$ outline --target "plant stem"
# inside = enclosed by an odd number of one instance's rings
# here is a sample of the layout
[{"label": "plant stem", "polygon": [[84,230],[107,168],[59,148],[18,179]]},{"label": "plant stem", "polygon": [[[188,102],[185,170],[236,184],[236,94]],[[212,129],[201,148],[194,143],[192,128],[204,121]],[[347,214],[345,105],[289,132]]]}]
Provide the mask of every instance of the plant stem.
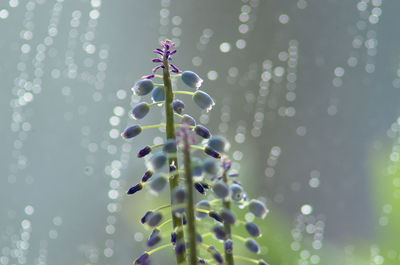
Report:
[{"label": "plant stem", "polygon": [[186,209],[188,230],[189,240],[189,264],[193,265],[197,265],[197,243],[195,221],[194,201],[193,186],[193,182],[191,162],[190,145],[189,143],[188,128],[184,128],[183,138],[184,146],[183,150],[184,160],[184,165],[186,182],[187,198],[187,205]]},{"label": "plant stem", "polygon": [[[169,64],[168,59],[166,55],[164,55],[163,60],[163,66],[164,64],[163,73],[163,79],[165,90],[165,102],[166,124],[166,139],[176,139],[174,121],[174,113],[172,105],[173,99],[174,98],[170,76],[169,69]],[[177,232],[177,241],[184,241],[184,233],[182,227],[182,218],[175,216],[174,212],[171,210],[172,221],[173,227]],[[172,205],[172,197],[173,191],[179,184],[179,175],[169,177],[171,203]],[[185,262],[187,253],[183,252],[176,256],[177,264],[181,264]],[[177,170],[178,166],[177,154],[175,152],[175,156],[169,157],[169,165],[174,165]]]},{"label": "plant stem", "polygon": [[[225,256],[226,264],[229,265],[234,265],[233,253],[225,250]],[[227,238],[230,239],[232,239],[232,234],[231,225],[226,222],[224,222],[224,228],[227,234]],[[225,209],[230,211],[231,207],[231,203],[229,199],[225,200],[223,200],[223,206]],[[228,179],[226,170],[224,170],[223,176],[223,180],[228,186]]]}]

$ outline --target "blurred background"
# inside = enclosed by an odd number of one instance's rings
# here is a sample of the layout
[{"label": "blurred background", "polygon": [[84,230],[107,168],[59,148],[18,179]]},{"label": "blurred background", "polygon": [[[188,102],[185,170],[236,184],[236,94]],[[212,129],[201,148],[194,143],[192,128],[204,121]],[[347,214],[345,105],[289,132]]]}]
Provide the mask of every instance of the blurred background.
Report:
[{"label": "blurred background", "polygon": [[[117,265],[130,264],[144,249],[148,232],[138,222],[145,211],[163,203],[168,197],[153,197],[145,193],[127,198],[125,191],[137,182],[145,168],[143,161],[136,158],[136,152],[145,145],[160,140],[161,132],[153,130],[136,141],[126,142],[119,135],[126,126],[135,123],[128,116],[131,106],[140,99],[132,96],[130,89],[139,78],[152,72],[152,50],[158,47],[158,41],[169,37],[179,45],[174,61],[182,70],[194,70],[204,79],[203,89],[215,99],[216,107],[208,114],[188,105],[186,110],[217,134],[223,135],[231,141],[230,155],[241,173],[242,182],[252,197],[266,200],[271,213],[259,223],[264,231],[261,256],[272,265],[315,264],[339,265],[400,264],[400,195],[399,152],[400,40],[398,32],[400,2],[376,0],[339,1],[293,0],[202,0],[112,1],[90,0],[1,0],[0,5],[0,132],[2,136],[0,154],[0,264],[70,265],[109,264]],[[169,252],[165,251],[156,254],[156,264],[175,264]],[[155,110],[145,119],[144,124],[158,123],[164,118]]]}]

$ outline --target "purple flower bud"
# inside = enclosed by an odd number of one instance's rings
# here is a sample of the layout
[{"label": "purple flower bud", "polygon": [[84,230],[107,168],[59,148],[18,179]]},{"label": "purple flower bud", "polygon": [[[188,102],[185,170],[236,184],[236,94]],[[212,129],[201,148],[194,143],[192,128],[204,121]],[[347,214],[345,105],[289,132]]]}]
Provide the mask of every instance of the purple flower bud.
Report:
[{"label": "purple flower bud", "polygon": [[133,88],[131,89],[135,95],[140,96],[146,95],[150,93],[153,89],[154,85],[151,79],[145,79],[137,82]]},{"label": "purple flower bud", "polygon": [[161,174],[158,174],[158,176],[153,178],[152,182],[150,184],[150,188],[157,193],[161,192],[165,187],[166,186],[168,181],[167,180],[165,176]]},{"label": "purple flower bud", "polygon": [[227,142],[225,138],[221,136],[213,136],[209,139],[208,144],[209,148],[210,147],[216,151],[222,153],[225,151],[225,147],[226,143]]},{"label": "purple flower bud", "polygon": [[254,200],[251,200],[248,207],[249,207],[249,211],[255,215],[256,216],[261,218],[265,218],[265,217],[269,211],[266,207],[264,203],[258,200],[252,199]]},{"label": "purple flower bud", "polygon": [[[211,206],[209,202],[206,200],[200,200],[196,205],[196,207],[197,209],[210,210]],[[196,217],[199,219],[204,219],[207,215],[208,214],[203,212],[197,211],[196,212]]]},{"label": "purple flower bud", "polygon": [[170,64],[171,68],[172,68],[172,72],[176,73],[180,73],[181,71],[180,72],[179,68],[172,64]]},{"label": "purple flower bud", "polygon": [[140,254],[142,255],[138,257],[134,262],[135,265],[142,265],[147,264],[149,258],[149,254],[146,252],[142,253],[144,254]]},{"label": "purple flower bud", "polygon": [[140,158],[144,157],[149,154],[152,150],[152,148],[150,146],[146,146],[138,152],[137,157]]},{"label": "purple flower bud", "polygon": [[151,79],[155,77],[155,75],[154,74],[150,74],[152,75],[142,76],[141,79]]},{"label": "purple flower bud", "polygon": [[[172,196],[173,205],[177,205],[182,204],[186,201],[186,191],[185,189],[180,187],[176,187],[173,191]],[[181,213],[183,213],[185,209],[185,207],[180,208],[182,209],[176,209],[176,212]]]},{"label": "purple flower bud", "polygon": [[147,170],[143,176],[141,181],[143,182],[147,182],[152,176],[154,172],[151,170]]},{"label": "purple flower bud", "polygon": [[176,141],[175,139],[168,139],[164,145],[163,150],[164,152],[169,153],[173,153],[177,152]]},{"label": "purple flower bud", "polygon": [[197,158],[198,157],[193,157],[192,160],[192,165],[191,163],[192,171],[192,175],[195,176],[200,176],[202,175],[203,167],[201,159]]},{"label": "purple flower bud", "polygon": [[240,185],[236,184],[232,184],[230,187],[231,197],[232,200],[237,201],[241,201],[243,199],[244,195],[244,191],[242,187]]},{"label": "purple flower bud", "polygon": [[185,215],[183,215],[182,218],[182,224],[185,225],[187,224],[187,219]]},{"label": "purple flower bud", "polygon": [[136,193],[138,191],[142,190],[143,187],[141,183],[137,184],[129,189],[127,193],[129,195]]},{"label": "purple flower bud", "polygon": [[153,228],[151,235],[150,233],[149,239],[150,239],[155,236],[157,236],[160,232],[161,231],[157,228],[155,228],[154,230]]},{"label": "purple flower bud", "polygon": [[150,215],[151,213],[152,215],[152,211],[147,211],[143,217],[141,219],[141,223],[144,224],[147,222],[148,218]]},{"label": "purple flower bud", "polygon": [[197,74],[191,71],[184,71],[182,74],[181,78],[184,83],[188,86],[192,88],[197,89],[202,85],[203,81]]},{"label": "purple flower bud", "polygon": [[148,113],[150,109],[149,105],[145,102],[141,102],[134,106],[131,113],[132,118],[136,119],[136,120],[144,118]]},{"label": "purple flower bud", "polygon": [[202,137],[206,139],[210,138],[211,134],[209,130],[205,127],[201,125],[196,125],[194,129],[195,133]]},{"label": "purple flower bud", "polygon": [[214,185],[213,188],[214,194],[215,192],[216,197],[220,198],[224,198],[228,196],[229,194],[229,188],[227,184],[225,182],[221,181],[217,181]]},{"label": "purple flower bud", "polygon": [[150,226],[154,227],[160,224],[160,223],[162,219],[162,214],[159,212],[155,212],[157,213],[151,213],[148,217],[147,225],[148,224]]},{"label": "purple flower bud", "polygon": [[125,129],[125,130],[121,135],[123,138],[128,139],[132,138],[140,134],[142,130],[141,126],[137,125],[133,125]]},{"label": "purple flower bud", "polygon": [[203,259],[199,259],[198,263],[201,264],[206,264],[206,261]]},{"label": "purple flower bud", "polygon": [[153,90],[152,95],[152,99],[154,102],[158,102],[166,100],[165,99],[165,88],[161,86],[156,86]]},{"label": "purple flower bud", "polygon": [[204,161],[203,166],[203,168],[205,172],[211,175],[213,175],[217,174],[218,170],[218,168],[217,164],[215,160],[210,158],[208,158]]},{"label": "purple flower bud", "polygon": [[258,265],[267,265],[269,264],[265,261],[261,259],[261,260],[258,261]]},{"label": "purple flower bud", "polygon": [[204,188],[202,184],[197,182],[197,183],[194,184],[195,189],[200,193],[204,195],[205,193],[205,192]]},{"label": "purple flower bud", "polygon": [[208,190],[209,189],[210,189],[209,183],[208,185],[206,182],[201,182],[202,185],[204,189]]},{"label": "purple flower bud", "polygon": [[218,252],[214,246],[210,246],[208,249],[208,251],[212,256],[217,263],[222,264],[223,264],[224,261],[222,255]]},{"label": "purple flower bud", "polygon": [[255,223],[251,222],[247,222],[245,225],[245,228],[248,233],[252,236],[255,237],[259,237],[261,236],[261,232],[259,228]]},{"label": "purple flower bud", "polygon": [[227,209],[223,209],[220,214],[222,219],[223,219],[224,223],[226,223],[232,225],[235,223],[236,219],[235,215],[229,210]]},{"label": "purple flower bud", "polygon": [[156,58],[152,60],[152,62],[157,63],[162,63],[163,62],[162,59],[158,58]]},{"label": "purple flower bud", "polygon": [[148,239],[147,244],[148,247],[152,247],[158,244],[161,240],[161,236],[160,235],[156,235]]},{"label": "purple flower bud", "polygon": [[159,152],[155,154],[150,160],[151,166],[152,164],[153,169],[158,170],[162,168],[165,165],[167,161],[167,157],[165,153],[163,152]]},{"label": "purple flower bud", "polygon": [[203,241],[203,239],[201,235],[202,234],[196,233],[196,238],[197,242],[202,243]]},{"label": "purple flower bud", "polygon": [[221,158],[221,155],[216,151],[208,146],[206,146],[204,150],[205,153],[210,156],[214,158],[219,159]]},{"label": "purple flower bud", "polygon": [[172,232],[171,235],[171,242],[174,246],[175,245],[177,238],[178,234],[176,232]]},{"label": "purple flower bud", "polygon": [[248,238],[247,240],[246,238],[245,244],[246,248],[250,251],[254,253],[258,253],[260,252],[260,248],[258,244],[254,239]]},{"label": "purple flower bud", "polygon": [[228,239],[224,242],[224,246],[226,253],[233,253],[233,241],[230,239]]},{"label": "purple flower bud", "polygon": [[209,214],[209,216],[217,221],[222,223],[223,221],[222,217],[220,215],[213,211],[210,211]]},{"label": "purple flower bud", "polygon": [[213,231],[214,234],[217,239],[222,241],[226,239],[227,234],[223,226],[219,225],[215,225],[217,226],[214,226],[212,231]]},{"label": "purple flower bud", "polygon": [[185,106],[183,101],[179,100],[180,99],[176,99],[174,100],[172,105],[175,112],[179,114],[182,114],[183,111]]},{"label": "purple flower bud", "polygon": [[200,90],[197,90],[193,96],[193,98],[194,102],[202,109],[208,111],[206,112],[210,111],[215,104],[215,103],[211,97],[206,93]]},{"label": "purple flower bud", "polygon": [[182,120],[182,124],[186,124],[190,126],[196,126],[196,122],[194,118],[186,114],[184,114]]},{"label": "purple flower bud", "polygon": [[185,243],[184,241],[178,241],[175,245],[175,252],[177,256],[178,254],[178,256],[182,254],[184,251],[185,253],[186,248]]}]

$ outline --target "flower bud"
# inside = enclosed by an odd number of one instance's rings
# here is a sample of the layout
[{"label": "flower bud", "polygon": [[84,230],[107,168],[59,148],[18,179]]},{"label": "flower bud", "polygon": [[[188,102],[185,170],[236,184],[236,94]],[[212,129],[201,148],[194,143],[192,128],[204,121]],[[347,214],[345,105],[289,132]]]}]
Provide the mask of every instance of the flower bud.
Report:
[{"label": "flower bud", "polygon": [[221,136],[213,136],[209,139],[208,144],[208,146],[212,148],[214,150],[218,152],[223,153],[225,150],[226,142],[227,142],[225,138]]},{"label": "flower bud", "polygon": [[206,93],[203,91],[200,90],[196,91],[192,98],[193,98],[194,102],[202,109],[208,111],[206,112],[210,111],[215,104],[215,103],[211,97]]},{"label": "flower bud", "polygon": [[214,194],[215,192],[216,197],[220,198],[224,198],[228,196],[229,194],[229,188],[227,184],[225,182],[221,181],[217,181],[214,185],[213,188]]},{"label": "flower bud", "polygon": [[234,201],[241,201],[243,199],[244,195],[244,191],[242,187],[243,186],[241,186],[237,184],[233,184],[230,186],[231,198]]},{"label": "flower bud", "polygon": [[158,229],[154,229],[149,238],[147,242],[147,246],[150,247],[152,247],[159,243],[161,240],[161,236],[159,235],[159,231]]},{"label": "flower bud", "polygon": [[196,125],[194,129],[196,133],[197,134],[202,137],[206,139],[210,138],[211,134],[209,130],[205,127],[201,125]]},{"label": "flower bud", "polygon": [[204,161],[203,166],[203,170],[207,173],[211,175],[213,175],[217,174],[218,170],[218,168],[217,164],[215,160],[210,158],[208,158]]},{"label": "flower bud", "polygon": [[200,176],[202,175],[203,167],[201,159],[197,158],[198,157],[194,157],[193,156],[191,165],[192,169],[192,175],[195,176]]},{"label": "flower bud", "polygon": [[245,225],[245,228],[246,230],[249,234],[250,235],[254,237],[259,237],[261,236],[261,232],[259,228],[255,223],[251,222],[247,222]]},{"label": "flower bud", "polygon": [[155,102],[165,101],[165,88],[162,86],[157,86],[153,89],[152,96],[152,100]]},{"label": "flower bud", "polygon": [[204,195],[205,194],[205,190],[202,184],[198,182],[194,184],[195,189],[200,193]]},{"label": "flower bud", "polygon": [[125,130],[121,135],[123,138],[128,139],[132,138],[140,134],[142,130],[141,126],[137,125],[133,125],[125,129]]},{"label": "flower bud", "polygon": [[181,76],[182,81],[188,86],[192,88],[197,89],[202,85],[203,81],[197,74],[191,71],[184,71]]},{"label": "flower bud", "polygon": [[174,246],[175,245],[177,238],[178,234],[176,232],[172,232],[171,235],[171,242]]},{"label": "flower bud", "polygon": [[[180,187],[175,187],[172,193],[172,197],[173,205],[178,205],[183,204],[186,200],[186,193],[185,189]],[[183,205],[183,207],[179,209],[175,209],[175,212],[179,213],[183,213],[185,211],[185,207]]]},{"label": "flower bud", "polygon": [[196,126],[196,122],[194,118],[186,114],[184,114],[182,120],[182,124],[186,124],[190,126]]},{"label": "flower bud", "polygon": [[143,80],[141,80],[137,82],[133,88],[131,89],[135,95],[141,96],[149,94],[153,89],[154,85],[152,81],[153,80],[147,79]]},{"label": "flower bud", "polygon": [[236,219],[235,215],[229,210],[227,209],[223,209],[220,214],[222,219],[223,219],[224,223],[226,223],[232,225],[235,223]]},{"label": "flower bud", "polygon": [[185,242],[181,240],[181,241],[176,242],[175,247],[175,252],[177,256],[178,254],[178,256],[182,254],[184,252],[185,252],[186,249]]},{"label": "flower bud", "polygon": [[208,251],[212,256],[215,261],[217,261],[217,263],[222,264],[223,264],[224,261],[222,255],[218,252],[214,246],[210,246],[208,249]]},{"label": "flower bud", "polygon": [[265,217],[269,211],[266,207],[264,203],[258,200],[252,199],[254,200],[251,200],[248,207],[249,207],[249,211],[255,215],[256,216],[261,218],[265,218]]},{"label": "flower bud", "polygon": [[204,152],[208,155],[217,159],[220,159],[221,157],[221,155],[216,151],[208,146],[206,146],[204,150]]},{"label": "flower bud", "polygon": [[197,232],[196,234],[196,238],[197,242],[202,243],[203,241],[203,239],[200,233]]},{"label": "flower bud", "polygon": [[176,144],[176,140],[174,139],[168,139],[164,145],[163,150],[164,152],[169,153],[175,153],[177,150]]},{"label": "flower bud", "polygon": [[142,190],[143,186],[140,182],[139,184],[137,184],[129,189],[127,193],[129,195],[136,193],[138,191]]},{"label": "flower bud", "polygon": [[167,157],[165,153],[163,152],[158,152],[160,153],[156,153],[150,160],[150,162],[154,170],[158,170],[162,168],[166,163],[167,161]]},{"label": "flower bud", "polygon": [[150,226],[154,227],[160,224],[160,223],[162,219],[162,214],[159,212],[155,212],[157,213],[151,213],[148,218],[147,224]]},{"label": "flower bud", "polygon": [[146,252],[145,252],[139,256],[134,262],[135,265],[143,265],[148,264],[149,254]]},{"label": "flower bud", "polygon": [[134,106],[134,107],[131,113],[132,117],[137,120],[140,119],[144,118],[148,113],[150,109],[149,105],[145,102],[141,102]]},{"label": "flower bud", "polygon": [[143,176],[141,181],[143,182],[147,182],[152,176],[154,172],[151,170],[147,170]]},{"label": "flower bud", "polygon": [[165,187],[167,183],[168,182],[166,178],[163,174],[159,174],[158,176],[154,178],[150,184],[150,188],[157,193],[161,192]]},{"label": "flower bud", "polygon": [[218,240],[222,240],[222,241],[226,239],[227,233],[222,225],[215,225],[212,230],[215,236]]},{"label": "flower bud", "polygon": [[144,224],[148,221],[148,217],[152,214],[152,211],[147,211],[143,217],[141,219],[141,223]]},{"label": "flower bud", "polygon": [[223,221],[222,217],[220,215],[213,211],[210,211],[208,215],[212,218],[216,220],[217,221],[222,223]]},{"label": "flower bud", "polygon": [[258,253],[260,252],[260,248],[258,244],[254,239],[248,238],[247,240],[246,238],[245,244],[246,248],[250,251],[254,253]]},{"label": "flower bud", "polygon": [[185,106],[183,101],[179,100],[180,99],[175,99],[172,104],[174,111],[179,114],[182,114],[183,111]]},{"label": "flower bud", "polygon": [[146,146],[138,152],[137,157],[140,158],[141,158],[149,154],[152,150],[153,149],[149,146]]},{"label": "flower bud", "polygon": [[[206,200],[202,200],[200,201],[196,204],[196,208],[200,209],[209,210],[210,210],[211,206],[209,202]],[[207,215],[208,214],[203,212],[197,211],[196,212],[196,217],[199,219],[204,219]]]},{"label": "flower bud", "polygon": [[200,264],[206,264],[206,261],[203,259],[199,259],[198,262]]},{"label": "flower bud", "polygon": [[229,253],[233,253],[233,241],[231,239],[227,239],[224,243],[225,252],[231,254]]}]

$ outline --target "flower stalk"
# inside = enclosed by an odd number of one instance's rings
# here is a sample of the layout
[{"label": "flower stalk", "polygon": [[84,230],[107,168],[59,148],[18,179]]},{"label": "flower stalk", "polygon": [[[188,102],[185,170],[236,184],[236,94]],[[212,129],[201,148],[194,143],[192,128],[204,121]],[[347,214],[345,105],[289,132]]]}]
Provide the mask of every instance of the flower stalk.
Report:
[{"label": "flower stalk", "polygon": [[[234,265],[233,253],[228,251],[229,250],[225,249],[225,256],[226,264],[229,265]],[[225,231],[227,235],[225,241],[226,243],[226,240],[232,240],[232,233],[231,224],[224,222],[224,225]],[[231,210],[231,201],[229,200],[223,200],[223,208],[229,211]],[[228,181],[227,170],[224,169],[223,174],[223,180],[227,185],[229,184]]]}]

